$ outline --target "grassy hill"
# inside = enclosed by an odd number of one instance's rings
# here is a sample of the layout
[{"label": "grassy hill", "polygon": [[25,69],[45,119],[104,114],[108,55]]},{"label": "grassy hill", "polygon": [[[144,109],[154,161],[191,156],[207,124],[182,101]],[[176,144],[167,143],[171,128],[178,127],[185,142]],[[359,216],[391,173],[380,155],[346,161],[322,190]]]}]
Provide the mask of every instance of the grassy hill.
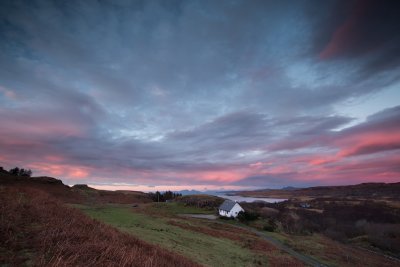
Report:
[{"label": "grassy hill", "polygon": [[[176,198],[174,202],[164,203],[152,202],[147,194],[134,191],[113,191],[97,190],[84,185],[66,186],[60,180],[50,177],[25,177],[13,176],[0,171],[0,266],[220,266],[303,266],[310,264],[304,257],[315,260],[328,266],[400,266],[399,261],[389,259],[384,254],[360,249],[357,245],[369,236],[355,237],[362,239],[346,244],[332,240],[322,230],[318,233],[318,227],[326,226],[329,220],[337,228],[327,229],[346,233],[347,229],[360,229],[367,226],[377,226],[374,222],[359,220],[370,214],[375,216],[366,218],[371,221],[376,217],[384,219],[397,218],[397,209],[390,206],[382,206],[378,203],[362,202],[355,198],[345,201],[332,198],[313,198],[309,201],[311,209],[298,208],[299,201],[293,200],[276,204],[270,203],[242,204],[248,212],[258,212],[262,215],[254,222],[241,222],[233,220],[209,220],[193,218],[189,214],[216,214],[216,207],[224,200],[218,197],[203,195],[184,196]],[[378,241],[389,242],[395,246],[399,236],[386,225],[385,231],[374,231],[378,233],[395,233],[395,237],[379,237]],[[266,230],[265,225],[272,222],[277,224],[276,231]],[[345,214],[346,220],[335,220]],[[294,248],[297,255],[289,250]],[[357,212],[351,211],[357,206]]]},{"label": "grassy hill", "polygon": [[0,265],[9,266],[147,266],[200,266],[194,262],[175,253],[150,244],[98,221],[88,217],[78,210],[67,206],[59,200],[40,189],[23,186],[1,185],[0,192]]},{"label": "grassy hill", "polygon": [[[209,207],[199,208],[190,197],[185,197],[178,202],[170,203],[150,203],[143,192],[113,192],[93,189],[85,185],[69,187],[57,179],[49,177],[17,177],[1,173],[0,180],[0,244],[0,265],[11,266],[181,266],[267,266],[269,262],[277,266],[289,265],[296,266],[304,266],[300,262],[284,252],[277,249],[248,232],[233,234],[228,233],[238,230],[229,226],[214,225],[180,216],[181,213],[213,213],[214,209]],[[217,205],[222,199],[209,196],[196,196],[197,203]],[[129,200],[141,201],[139,206],[134,208],[131,204],[123,204]],[[190,203],[185,203],[190,199]]]},{"label": "grassy hill", "polygon": [[221,205],[224,200],[225,199],[216,196],[197,194],[195,195],[186,195],[176,198],[175,201],[178,202],[182,203],[186,205],[201,208],[215,209]]},{"label": "grassy hill", "polygon": [[115,191],[99,190],[91,188],[86,185],[82,184],[75,185],[71,187],[63,184],[61,180],[51,177],[41,176],[43,177],[27,177],[11,175],[4,171],[0,173],[0,185],[14,186],[34,188],[44,191],[56,198],[64,202],[71,203],[147,203],[152,201],[146,193],[135,191]]},{"label": "grassy hill", "polygon": [[77,193],[84,198],[84,202],[99,203],[119,203],[123,204],[144,203],[148,203],[152,201],[148,194],[142,192],[136,191],[115,191],[99,190],[89,187],[84,184],[80,184],[72,186],[71,190]]},{"label": "grassy hill", "polygon": [[230,225],[222,224],[212,221],[193,219],[181,216],[185,214],[213,214],[212,209],[202,209],[174,201],[174,203],[151,203],[143,205],[137,208],[121,205],[83,206],[77,206],[91,217],[111,225],[121,230],[166,249],[171,250],[185,256],[205,266],[285,266],[304,266],[302,263],[248,231],[242,230]]},{"label": "grassy hill", "polygon": [[266,189],[251,191],[245,191],[235,192],[236,195],[256,197],[286,198],[313,197],[311,198],[320,197],[349,197],[380,198],[384,198],[396,200],[400,200],[400,183],[361,183],[363,184],[340,186],[323,186],[304,188],[297,188],[288,190],[282,189]]}]

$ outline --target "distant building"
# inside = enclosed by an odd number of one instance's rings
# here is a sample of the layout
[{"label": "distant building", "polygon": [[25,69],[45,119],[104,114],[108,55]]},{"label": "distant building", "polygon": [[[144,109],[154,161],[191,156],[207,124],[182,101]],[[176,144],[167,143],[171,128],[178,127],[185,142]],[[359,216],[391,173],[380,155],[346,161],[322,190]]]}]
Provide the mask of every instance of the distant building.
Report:
[{"label": "distant building", "polygon": [[311,208],[311,205],[308,203],[301,203],[300,206],[302,208]]},{"label": "distant building", "polygon": [[229,200],[225,200],[221,205],[219,208],[219,214],[220,216],[231,217],[237,217],[237,216],[242,210],[244,213],[244,209],[236,202]]}]

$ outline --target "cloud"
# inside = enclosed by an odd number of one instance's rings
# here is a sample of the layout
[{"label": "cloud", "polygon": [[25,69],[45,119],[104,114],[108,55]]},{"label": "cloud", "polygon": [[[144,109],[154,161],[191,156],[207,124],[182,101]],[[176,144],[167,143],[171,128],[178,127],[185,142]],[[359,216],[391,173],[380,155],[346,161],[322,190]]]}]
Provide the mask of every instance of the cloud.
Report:
[{"label": "cloud", "polygon": [[326,32],[320,34],[330,34],[330,39],[324,45],[319,55],[321,59],[326,60],[347,57],[362,57],[366,58],[365,62],[362,69],[363,74],[363,78],[372,75],[377,75],[377,73],[390,70],[397,68],[400,56],[400,52],[399,47],[400,39],[397,33],[398,29],[397,26],[400,21],[397,10],[399,9],[399,3],[395,1],[383,2],[354,0],[356,1],[338,1],[337,7],[332,9],[331,24],[334,28],[330,30],[326,28],[320,28]]},{"label": "cloud", "polygon": [[243,180],[259,185],[293,183],[317,184],[334,176],[333,166],[340,163],[346,166],[356,160],[360,165],[374,155],[384,162],[387,156],[389,172],[385,179],[392,179],[396,173],[389,160],[398,148],[398,107],[373,115],[365,122],[349,128],[343,128],[358,119],[341,113],[337,106],[379,93],[400,80],[397,71],[399,39],[395,34],[397,21],[392,3],[333,1],[322,3],[311,1],[284,2],[249,1],[125,1],[116,3],[112,1],[69,1],[59,2],[37,1],[3,1],[0,5],[0,148],[0,158],[5,165],[29,165],[39,174],[50,173],[68,179],[105,183],[119,182],[154,186],[161,184],[216,185],[238,183],[247,177],[262,177]]},{"label": "cloud", "polygon": [[276,175],[272,175],[266,174],[268,175],[255,176],[247,177],[243,179],[236,182],[232,183],[232,185],[241,186],[246,186],[251,185],[258,188],[281,188],[290,185],[294,187],[306,187],[311,185],[315,186],[319,184],[314,181],[309,183],[302,181],[296,181],[297,173],[283,173]]},{"label": "cloud", "polygon": [[[271,145],[268,149],[277,151],[282,150],[290,150],[303,148],[322,147],[329,147],[338,148],[344,150],[356,150],[363,153],[373,153],[386,150],[397,149],[397,144],[399,140],[399,133],[400,129],[398,124],[399,106],[390,108],[369,116],[365,122],[339,131],[333,131],[334,129],[351,121],[351,118],[339,117],[314,118],[310,117],[306,118],[294,118],[289,121],[290,125],[297,127],[298,129],[293,130],[290,135]],[[350,155],[346,152],[341,152],[342,155]],[[282,124],[284,120],[279,123]]]},{"label": "cloud", "polygon": [[384,110],[368,117],[366,122],[343,131],[340,136],[336,141],[338,145],[343,147],[341,153],[343,156],[350,156],[375,153],[399,149],[400,137],[400,126],[398,122],[398,117],[400,114],[400,106],[395,107]]}]

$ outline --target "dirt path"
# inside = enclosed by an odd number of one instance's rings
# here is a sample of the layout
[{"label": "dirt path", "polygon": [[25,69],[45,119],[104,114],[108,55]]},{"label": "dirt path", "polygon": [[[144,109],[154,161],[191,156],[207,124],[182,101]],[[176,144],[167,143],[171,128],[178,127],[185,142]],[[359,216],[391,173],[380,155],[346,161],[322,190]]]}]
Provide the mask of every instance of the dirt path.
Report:
[{"label": "dirt path", "polygon": [[269,242],[278,248],[286,252],[301,261],[309,265],[317,267],[327,267],[327,265],[323,264],[315,259],[306,255],[297,252],[283,243],[279,240],[273,237],[269,236],[264,233],[249,227],[236,226],[236,227],[248,230],[256,234],[260,237]]},{"label": "dirt path", "polygon": [[216,220],[218,217],[216,215],[208,214],[179,214],[179,216],[186,217],[197,218],[201,219]]},{"label": "dirt path", "polygon": [[[254,229],[250,227],[229,224],[227,225],[231,226],[246,230],[254,233],[263,239],[274,245],[276,247],[286,252],[297,259],[308,265],[316,267],[327,267],[327,265],[323,264],[315,259],[309,256],[297,252],[279,240],[260,231]],[[180,216],[185,216],[189,217],[205,219],[214,220],[214,222],[222,224],[228,224],[223,222],[215,220],[217,216],[213,215],[190,214],[180,214]]]}]

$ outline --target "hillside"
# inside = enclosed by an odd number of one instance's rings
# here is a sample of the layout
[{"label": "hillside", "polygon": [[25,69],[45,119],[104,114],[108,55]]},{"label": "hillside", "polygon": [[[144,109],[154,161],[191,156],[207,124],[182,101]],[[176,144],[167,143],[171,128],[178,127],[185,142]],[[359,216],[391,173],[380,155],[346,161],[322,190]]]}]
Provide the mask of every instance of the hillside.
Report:
[{"label": "hillside", "polygon": [[[204,221],[199,221],[180,216],[181,213],[212,213],[208,205],[216,205],[221,199],[209,196],[191,198],[183,197],[182,202],[166,203],[146,203],[135,207],[121,203],[115,204],[122,196],[138,198],[147,195],[141,192],[126,191],[114,192],[93,189],[86,185],[66,186],[60,180],[49,177],[17,177],[4,174],[0,175],[0,239],[0,266],[94,266],[265,266],[269,261],[276,266],[304,266],[299,261],[250,233],[242,231],[240,235],[232,234],[225,237],[226,233],[239,230],[230,226],[221,226],[217,223],[206,226]],[[205,203],[208,209],[201,209],[192,203]],[[103,202],[111,197],[112,202]]]},{"label": "hillside", "polygon": [[75,192],[84,197],[85,202],[100,203],[117,203],[122,204],[143,203],[153,202],[152,201],[148,194],[142,192],[136,191],[117,191],[99,190],[89,187],[85,184],[77,185],[72,186],[71,191]]},{"label": "hillside", "polygon": [[313,198],[322,197],[336,197],[341,198],[345,197],[370,198],[388,198],[394,200],[400,200],[400,182],[398,183],[364,183],[355,185],[339,186],[322,186],[287,190],[283,189],[267,189],[251,191],[241,191],[233,193],[236,195],[256,197],[287,198],[309,197]]},{"label": "hillside", "polygon": [[119,231],[112,227],[91,219],[76,209],[67,206],[53,196],[37,188],[21,186],[0,185],[0,265],[9,266],[197,266],[199,265],[179,255],[138,239],[133,236]]},{"label": "hillside", "polygon": [[62,183],[61,180],[51,177],[44,176],[38,177],[27,177],[11,175],[4,171],[0,173],[0,185],[36,188],[44,191],[56,198],[64,202],[71,203],[118,203],[122,204],[139,203],[147,203],[152,201],[146,193],[135,191],[116,191],[98,190],[90,187],[84,184],[80,184],[70,187]]},{"label": "hillside", "polygon": [[[135,191],[113,191],[97,190],[82,183],[69,187],[56,178],[48,177],[27,177],[15,176],[3,171],[0,176],[0,266],[96,266],[247,266],[302,266],[306,265],[341,266],[399,266],[399,214],[394,201],[373,201],[360,198],[320,197],[321,189],[290,189],[300,196],[308,195],[310,208],[301,208],[301,197],[278,203],[241,203],[249,216],[236,220],[223,220],[213,215],[223,199],[215,196],[205,195],[180,196],[169,202],[152,202],[148,194]],[[343,193],[349,190],[354,194],[365,196],[366,187],[371,190],[371,184],[354,186],[359,190],[324,187],[325,192]],[[379,196],[392,196],[388,187],[378,183],[382,189],[377,191]],[[199,215],[206,215],[215,219],[199,219]],[[310,197],[312,191],[317,197]]]},{"label": "hillside", "polygon": [[176,198],[175,201],[178,202],[182,203],[188,206],[192,206],[200,208],[205,208],[214,209],[221,205],[224,200],[225,199],[216,196],[197,194],[195,195],[186,195]]}]

